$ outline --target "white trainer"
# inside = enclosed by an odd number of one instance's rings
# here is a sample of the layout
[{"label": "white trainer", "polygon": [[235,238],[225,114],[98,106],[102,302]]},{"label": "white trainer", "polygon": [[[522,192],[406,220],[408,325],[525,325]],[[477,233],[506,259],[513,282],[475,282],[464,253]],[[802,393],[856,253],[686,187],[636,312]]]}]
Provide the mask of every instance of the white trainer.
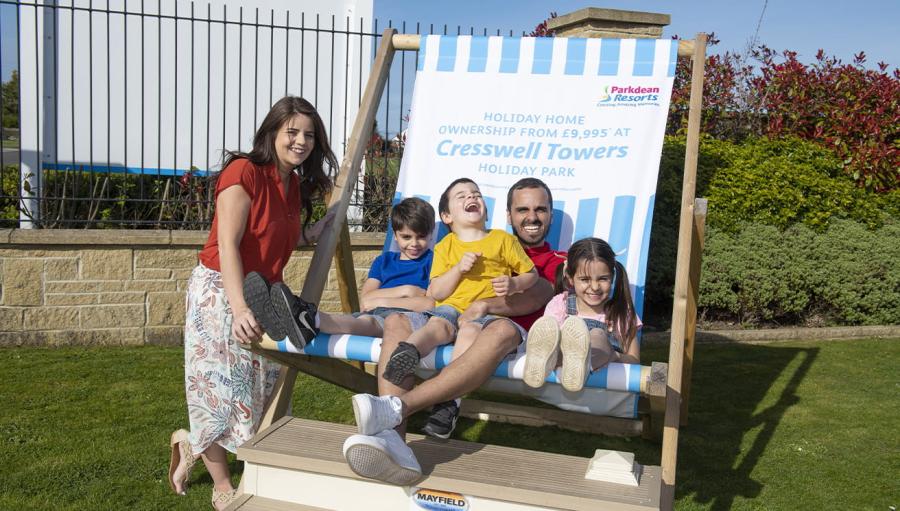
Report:
[{"label": "white trainer", "polygon": [[560,382],[564,389],[575,392],[580,391],[583,387],[586,377],[588,358],[590,351],[590,335],[587,327],[583,319],[576,316],[569,316],[561,327],[560,342],[560,350],[562,354],[562,367],[560,373]]},{"label": "white trainer", "polygon": [[560,336],[560,331],[555,318],[544,316],[535,321],[529,330],[526,341],[526,353],[523,380],[529,387],[538,388],[544,385],[547,376],[555,369],[558,358],[558,348]]},{"label": "white trainer", "polygon": [[392,429],[402,423],[402,402],[397,396],[376,396],[368,394],[357,394],[352,397],[352,402],[355,418],[359,433],[363,435],[373,435],[382,431]]},{"label": "white trainer", "polygon": [[413,452],[394,429],[389,429],[373,435],[353,435],[346,440],[343,446],[343,453],[346,460],[353,472],[361,476],[400,486],[410,486],[422,478],[422,470]]}]

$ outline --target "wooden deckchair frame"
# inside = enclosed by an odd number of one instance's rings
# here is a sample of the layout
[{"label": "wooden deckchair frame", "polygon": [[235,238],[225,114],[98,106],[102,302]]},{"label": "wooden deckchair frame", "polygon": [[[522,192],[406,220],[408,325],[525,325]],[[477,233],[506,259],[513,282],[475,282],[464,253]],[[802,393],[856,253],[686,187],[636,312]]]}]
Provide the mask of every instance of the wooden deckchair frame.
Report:
[{"label": "wooden deckchair frame", "polygon": [[[700,255],[702,248],[706,205],[705,200],[694,198],[695,192],[707,34],[699,33],[694,40],[679,40],[678,55],[691,57],[692,65],[690,101],[678,239],[673,311],[667,376],[665,382],[665,402],[650,403],[657,416],[664,409],[661,459],[662,483],[660,502],[662,509],[671,509],[673,504],[679,425],[686,423],[687,399],[690,383],[696,320]],[[421,35],[397,34],[395,29],[386,29],[383,34],[334,188],[328,200],[328,212],[341,221],[334,222],[324,230],[317,243],[301,293],[303,299],[317,304],[324,290],[332,259],[336,259],[343,306],[345,310],[358,307],[358,303],[346,217],[351,192],[357,180],[367,140],[390,69],[395,51],[420,50]],[[253,351],[285,365],[260,424],[260,432],[288,413],[294,384],[298,370],[355,391],[377,393],[377,380],[361,366],[339,360],[281,353],[254,347]]]}]

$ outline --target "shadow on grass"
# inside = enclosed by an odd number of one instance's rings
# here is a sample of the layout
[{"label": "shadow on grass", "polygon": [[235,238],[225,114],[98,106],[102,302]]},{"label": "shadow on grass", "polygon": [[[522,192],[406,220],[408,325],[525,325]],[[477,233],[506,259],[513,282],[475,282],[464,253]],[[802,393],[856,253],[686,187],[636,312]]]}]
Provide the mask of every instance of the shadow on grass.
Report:
[{"label": "shadow on grass", "polygon": [[696,353],[688,426],[681,429],[676,478],[676,497],[689,498],[714,510],[727,510],[732,508],[737,498],[753,499],[759,495],[763,486],[751,476],[788,409],[800,402],[796,392],[818,356],[819,348],[782,347],[777,345],[731,345],[727,350],[717,349],[715,345],[700,345]]},{"label": "shadow on grass", "polygon": [[[704,509],[730,510],[739,498],[752,499],[760,495],[763,486],[751,476],[788,409],[799,402],[796,391],[817,358],[819,348],[799,348],[774,345],[732,345],[725,349],[717,349],[717,345],[701,345],[696,348],[688,426],[681,427],[676,475],[676,498],[681,503],[692,501]],[[639,464],[660,465],[661,445],[637,438],[619,438],[574,433],[553,427],[536,428],[460,420],[461,432],[455,435],[473,441],[591,458],[596,448],[633,452]],[[665,347],[645,349],[645,360],[666,360]]]}]

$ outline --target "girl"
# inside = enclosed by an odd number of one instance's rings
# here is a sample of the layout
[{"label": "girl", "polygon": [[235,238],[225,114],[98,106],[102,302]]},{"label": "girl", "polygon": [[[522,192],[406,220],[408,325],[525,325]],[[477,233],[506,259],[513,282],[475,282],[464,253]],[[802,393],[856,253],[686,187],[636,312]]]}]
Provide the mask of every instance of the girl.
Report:
[{"label": "girl", "polygon": [[227,462],[227,451],[233,452],[254,434],[278,375],[278,366],[239,346],[259,339],[262,330],[247,303],[242,288],[244,277],[255,270],[272,282],[281,282],[284,268],[298,242],[316,240],[324,227],[325,221],[309,226],[314,201],[321,199],[332,185],[326,171],[337,169],[337,163],[328,143],[324,124],[313,106],[306,100],[296,97],[284,97],[274,105],[255,134],[250,153],[229,152],[216,182],[216,209],[209,237],[199,256],[200,263],[194,270],[188,282],[185,336],[185,385],[191,431],[179,430],[172,434],[169,482],[173,491],[183,495],[193,464],[201,456],[214,484],[212,500],[214,508],[223,509],[235,498]]},{"label": "girl", "polygon": [[564,389],[571,391],[580,391],[586,379],[586,368],[595,371],[611,362],[639,363],[640,347],[636,339],[637,331],[642,325],[634,310],[625,268],[615,260],[615,254],[607,242],[597,238],[586,238],[576,242],[569,249],[566,263],[557,268],[556,296],[546,305],[544,316],[532,325],[527,338],[524,380],[527,385],[537,388],[543,385],[547,376],[557,365],[558,356],[562,354],[561,370],[559,378]]}]

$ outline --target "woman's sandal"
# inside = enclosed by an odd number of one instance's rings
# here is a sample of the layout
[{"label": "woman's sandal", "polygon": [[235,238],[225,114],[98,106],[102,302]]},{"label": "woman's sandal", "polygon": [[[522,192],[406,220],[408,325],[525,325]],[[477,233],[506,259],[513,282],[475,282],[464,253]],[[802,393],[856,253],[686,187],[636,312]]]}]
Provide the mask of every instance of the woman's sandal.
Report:
[{"label": "woman's sandal", "polygon": [[[185,429],[180,429],[173,432],[170,439],[171,452],[168,481],[172,491],[181,495],[186,495],[185,487],[190,477],[192,469],[197,459],[193,455],[188,438],[189,433]],[[177,492],[174,476],[177,469],[181,463],[181,460],[185,460],[185,468],[181,492]]]},{"label": "woman's sandal", "polygon": [[237,489],[233,489],[228,491],[220,491],[214,488],[213,489],[211,502],[213,508],[217,510],[224,509],[237,498],[238,494]]}]

